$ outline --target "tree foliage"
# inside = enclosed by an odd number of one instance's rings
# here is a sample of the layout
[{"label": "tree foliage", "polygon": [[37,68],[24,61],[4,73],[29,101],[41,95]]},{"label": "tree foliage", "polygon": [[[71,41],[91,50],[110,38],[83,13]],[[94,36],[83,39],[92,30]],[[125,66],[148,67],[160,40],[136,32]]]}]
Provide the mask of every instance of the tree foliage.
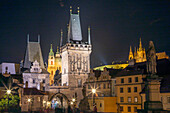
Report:
[{"label": "tree foliage", "polygon": [[[11,95],[13,94],[9,95],[9,98],[7,94],[5,95],[4,96],[0,101],[0,111],[6,110],[9,109],[7,110],[11,109],[11,110],[15,109],[19,109],[19,106],[18,108],[20,99],[18,95]],[[9,107],[8,104],[8,98],[9,100]]]}]

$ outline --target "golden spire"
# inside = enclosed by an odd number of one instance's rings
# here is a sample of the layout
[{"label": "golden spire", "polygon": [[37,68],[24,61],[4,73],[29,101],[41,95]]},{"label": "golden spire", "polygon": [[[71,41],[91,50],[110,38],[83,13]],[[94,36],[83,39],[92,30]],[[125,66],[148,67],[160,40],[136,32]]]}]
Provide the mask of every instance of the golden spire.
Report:
[{"label": "golden spire", "polygon": [[140,38],[139,49],[140,52],[142,50],[142,46],[141,37]]},{"label": "golden spire", "polygon": [[134,58],[133,55],[131,45],[130,47],[129,56],[129,60],[132,60]]},{"label": "golden spire", "polygon": [[130,52],[132,52],[132,49],[130,45]]},{"label": "golden spire", "polygon": [[70,14],[72,14],[72,6],[70,6]]},{"label": "golden spire", "polygon": [[78,13],[79,15],[80,10],[79,9],[81,8],[77,7]]}]

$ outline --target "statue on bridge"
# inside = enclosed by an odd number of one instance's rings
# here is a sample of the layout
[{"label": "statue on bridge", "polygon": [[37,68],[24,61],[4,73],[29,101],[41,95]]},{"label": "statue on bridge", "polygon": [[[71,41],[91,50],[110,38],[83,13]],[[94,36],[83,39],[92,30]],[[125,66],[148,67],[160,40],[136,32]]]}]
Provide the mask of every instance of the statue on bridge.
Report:
[{"label": "statue on bridge", "polygon": [[151,42],[150,40],[149,44],[149,48],[147,52],[147,73],[150,74],[151,74],[151,76],[157,73],[156,66],[157,65],[156,62],[156,53],[155,48],[152,40]]}]

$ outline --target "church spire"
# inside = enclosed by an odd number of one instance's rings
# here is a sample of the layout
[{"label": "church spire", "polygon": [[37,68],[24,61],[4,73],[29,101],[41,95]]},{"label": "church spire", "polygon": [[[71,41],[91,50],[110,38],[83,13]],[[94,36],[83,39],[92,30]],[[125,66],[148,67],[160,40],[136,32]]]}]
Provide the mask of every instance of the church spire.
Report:
[{"label": "church spire", "polygon": [[133,59],[133,55],[131,45],[130,47],[129,56],[129,60],[132,60]]},{"label": "church spire", "polygon": [[57,45],[57,50],[56,54],[59,54],[59,47]]},{"label": "church spire", "polygon": [[90,33],[90,25],[88,28],[88,44],[91,44]]},{"label": "church spire", "polygon": [[52,43],[51,46],[49,56],[54,56],[54,53],[52,47]]},{"label": "church spire", "polygon": [[142,50],[142,46],[141,37],[140,38],[139,49],[140,52]]}]

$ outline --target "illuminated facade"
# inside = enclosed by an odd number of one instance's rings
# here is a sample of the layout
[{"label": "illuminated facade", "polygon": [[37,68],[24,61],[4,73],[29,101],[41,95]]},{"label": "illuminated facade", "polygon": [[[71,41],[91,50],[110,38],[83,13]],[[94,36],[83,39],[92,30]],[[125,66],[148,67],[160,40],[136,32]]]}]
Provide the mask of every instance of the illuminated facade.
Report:
[{"label": "illuminated facade", "polygon": [[61,74],[62,70],[61,67],[62,65],[61,60],[61,56],[57,47],[57,51],[55,55],[54,54],[52,47],[52,43],[51,46],[48,59],[48,66],[47,70],[50,74],[50,78],[49,76],[50,80],[50,85],[54,84],[54,77],[56,70],[59,70]]},{"label": "illuminated facade", "polygon": [[169,56],[165,53],[167,52],[159,52],[161,53],[156,53],[157,58],[158,60],[161,59],[169,59]]},{"label": "illuminated facade", "polygon": [[[115,88],[116,82],[115,76],[118,71],[114,69],[110,69],[110,70],[105,67],[103,70],[104,71],[96,70],[91,70],[90,74],[85,84],[86,88],[86,96],[88,96],[88,100],[90,108],[93,112],[93,104],[95,103],[97,107],[97,111],[100,112],[117,112],[117,106],[116,101],[117,97],[116,96],[116,92]],[[96,93],[94,94],[92,93],[92,89],[96,89]],[[115,74],[112,74],[111,76],[111,72]],[[95,94],[95,98],[94,96]]]},{"label": "illuminated facade", "polygon": [[128,57],[129,61],[131,60],[135,60],[136,63],[145,62],[146,60],[146,55],[145,48],[142,48],[142,44],[141,39],[140,37],[139,49],[138,47],[136,51],[136,47],[134,50],[134,55],[131,48],[131,47],[130,45],[129,58]]},{"label": "illuminated facade", "polygon": [[[130,70],[126,72],[124,72],[121,74],[120,72],[120,76],[116,77],[116,87],[117,97],[117,101],[118,113],[129,113],[127,112],[133,113],[137,113],[137,109],[141,109],[141,106],[142,102],[141,97],[139,93],[142,91],[143,87],[144,87],[142,78],[143,76],[141,72],[132,72],[132,73],[130,71]],[[131,73],[130,75],[127,73]]]}]

